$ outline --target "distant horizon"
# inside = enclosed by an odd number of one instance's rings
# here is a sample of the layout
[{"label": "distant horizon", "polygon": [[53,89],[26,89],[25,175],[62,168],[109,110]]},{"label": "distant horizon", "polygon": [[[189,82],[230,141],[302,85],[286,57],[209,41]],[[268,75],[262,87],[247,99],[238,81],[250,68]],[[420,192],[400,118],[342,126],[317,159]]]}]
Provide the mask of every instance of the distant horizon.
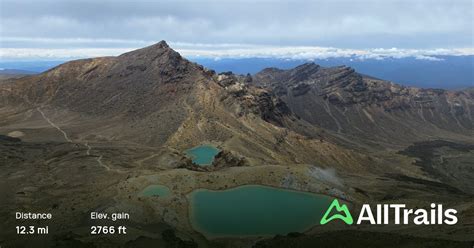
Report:
[{"label": "distant horizon", "polygon": [[[454,48],[448,49],[444,48],[426,49],[406,49],[393,47],[389,48],[376,48],[356,49],[316,46],[284,46],[223,43],[225,44],[197,44],[178,42],[168,42],[172,48],[178,52],[183,56],[189,58],[202,58],[219,60],[224,58],[229,59],[256,58],[283,59],[291,59],[296,60],[305,59],[309,60],[335,58],[345,58],[352,57],[356,59],[363,60],[367,59],[406,58],[410,57],[421,60],[430,60],[434,61],[439,60],[438,56],[470,56],[474,55],[474,48]],[[68,60],[108,56],[117,56],[124,53],[154,44],[155,43],[146,43],[139,47],[97,48],[10,48],[0,47],[0,61],[29,61]]]},{"label": "distant horizon", "polygon": [[[292,59],[270,58],[225,58],[219,59],[192,57],[184,57],[189,60],[202,65],[219,73],[229,71],[239,74],[253,74],[265,68],[272,67],[283,69],[289,69],[304,63],[313,62],[324,67],[339,66],[344,65],[352,67],[358,72],[370,76],[394,82],[402,85],[426,88],[437,88],[455,90],[473,87],[474,83],[473,65],[474,55],[466,55],[464,56],[436,56],[439,60],[422,60],[412,57],[376,59],[372,58],[360,60],[349,57],[330,58],[320,59]],[[23,70],[40,73],[58,65],[73,60],[69,60],[5,61],[0,61],[0,68]]]}]

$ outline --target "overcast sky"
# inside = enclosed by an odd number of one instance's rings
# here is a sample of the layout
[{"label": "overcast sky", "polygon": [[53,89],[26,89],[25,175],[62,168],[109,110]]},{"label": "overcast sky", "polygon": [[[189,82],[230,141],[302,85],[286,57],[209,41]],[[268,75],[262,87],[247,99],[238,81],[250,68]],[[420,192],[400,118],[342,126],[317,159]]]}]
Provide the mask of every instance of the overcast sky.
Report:
[{"label": "overcast sky", "polygon": [[277,57],[300,58],[343,56],[354,54],[362,56],[414,56],[430,59],[430,55],[447,54],[473,54],[473,0],[456,0],[452,1],[430,0],[343,1],[339,0],[323,1],[230,1],[222,0],[190,1],[113,0],[108,1],[92,0],[0,0],[1,21],[0,26],[1,43],[0,52],[2,59],[45,59],[114,55],[163,40],[187,56],[224,57]]}]

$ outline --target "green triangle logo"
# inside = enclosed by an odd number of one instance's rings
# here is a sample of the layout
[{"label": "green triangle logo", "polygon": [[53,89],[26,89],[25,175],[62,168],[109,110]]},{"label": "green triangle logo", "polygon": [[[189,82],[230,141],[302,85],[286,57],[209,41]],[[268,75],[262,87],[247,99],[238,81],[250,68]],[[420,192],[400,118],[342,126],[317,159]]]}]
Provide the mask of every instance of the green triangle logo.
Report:
[{"label": "green triangle logo", "polygon": [[[323,217],[320,222],[321,225],[324,225],[331,221],[336,219],[340,219],[346,223],[346,224],[350,225],[353,223],[353,219],[346,205],[344,204],[340,205],[337,199],[334,199],[329,207],[326,211]],[[335,207],[338,213],[335,214],[329,217],[329,216]],[[340,214],[341,211],[344,214]]]}]

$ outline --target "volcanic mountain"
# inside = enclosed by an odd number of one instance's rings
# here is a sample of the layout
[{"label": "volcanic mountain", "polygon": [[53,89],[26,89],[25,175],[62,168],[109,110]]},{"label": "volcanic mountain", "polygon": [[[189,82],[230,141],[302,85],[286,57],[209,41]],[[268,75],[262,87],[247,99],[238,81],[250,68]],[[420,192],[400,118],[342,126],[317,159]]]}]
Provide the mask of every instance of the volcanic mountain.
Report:
[{"label": "volcanic mountain", "polygon": [[438,89],[422,89],[403,86],[357,73],[352,68],[344,66],[324,68],[313,63],[308,63],[289,70],[282,70],[274,68],[265,69],[254,76],[253,84],[270,89],[285,102],[294,113],[309,122],[337,134],[370,143],[379,141],[388,144],[407,144],[428,139],[465,138],[471,141],[474,136],[474,99],[469,92],[458,91],[454,92]]},{"label": "volcanic mountain", "polygon": [[[14,81],[4,83],[0,87],[3,126],[15,129],[11,124],[25,121],[42,123],[39,128],[48,127],[52,123],[61,129],[55,139],[83,144],[111,142],[133,143],[151,147],[180,150],[204,142],[216,142],[246,157],[251,161],[255,159],[261,163],[303,162],[310,163],[346,163],[322,154],[328,149],[335,149],[335,153],[346,154],[352,153],[331,143],[320,141],[321,135],[318,127],[298,118],[283,101],[267,90],[248,84],[244,78],[233,75],[219,75],[183,58],[163,41],[154,45],[117,56],[79,60],[66,63],[41,74],[22,78]],[[25,134],[24,140],[32,138]]]}]

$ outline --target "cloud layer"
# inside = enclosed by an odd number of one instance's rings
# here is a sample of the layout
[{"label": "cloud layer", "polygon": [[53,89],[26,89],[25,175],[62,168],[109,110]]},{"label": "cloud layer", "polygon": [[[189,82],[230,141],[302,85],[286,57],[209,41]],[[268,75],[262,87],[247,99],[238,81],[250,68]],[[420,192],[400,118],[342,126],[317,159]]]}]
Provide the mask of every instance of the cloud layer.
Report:
[{"label": "cloud layer", "polygon": [[[382,48],[368,49],[348,49],[328,47],[304,46],[276,46],[260,45],[238,44],[201,44],[179,43],[170,43],[170,45],[184,56],[190,58],[210,58],[218,60],[224,58],[270,58],[308,60],[347,57],[363,60],[370,59],[402,58],[411,57],[424,60],[441,60],[437,56],[449,55],[453,56],[470,55],[474,55],[474,49],[470,48],[460,49],[404,49],[394,48],[386,49]],[[139,47],[131,47],[129,48],[72,48],[68,49],[62,48],[57,49],[39,48],[0,48],[0,57],[5,60],[41,60],[70,59],[105,56],[115,56],[135,49]]]},{"label": "cloud layer", "polygon": [[332,56],[339,53],[346,54],[354,50],[358,53],[370,52],[379,57],[386,53],[395,54],[411,53],[415,56],[425,56],[440,52],[439,48],[443,48],[444,53],[458,53],[463,49],[471,49],[473,45],[473,2],[469,0],[446,1],[440,0],[393,0],[387,1],[365,0],[356,1],[340,0],[307,1],[303,0],[288,1],[248,0],[241,1],[219,0],[179,0],[175,1],[123,0],[78,0],[0,0],[0,45],[3,58],[17,57],[26,58],[29,54],[33,57],[85,57],[101,55],[114,55],[128,49],[141,47],[164,39],[172,43],[185,54],[216,57],[257,55],[266,56],[273,54],[283,57],[303,57]]}]

